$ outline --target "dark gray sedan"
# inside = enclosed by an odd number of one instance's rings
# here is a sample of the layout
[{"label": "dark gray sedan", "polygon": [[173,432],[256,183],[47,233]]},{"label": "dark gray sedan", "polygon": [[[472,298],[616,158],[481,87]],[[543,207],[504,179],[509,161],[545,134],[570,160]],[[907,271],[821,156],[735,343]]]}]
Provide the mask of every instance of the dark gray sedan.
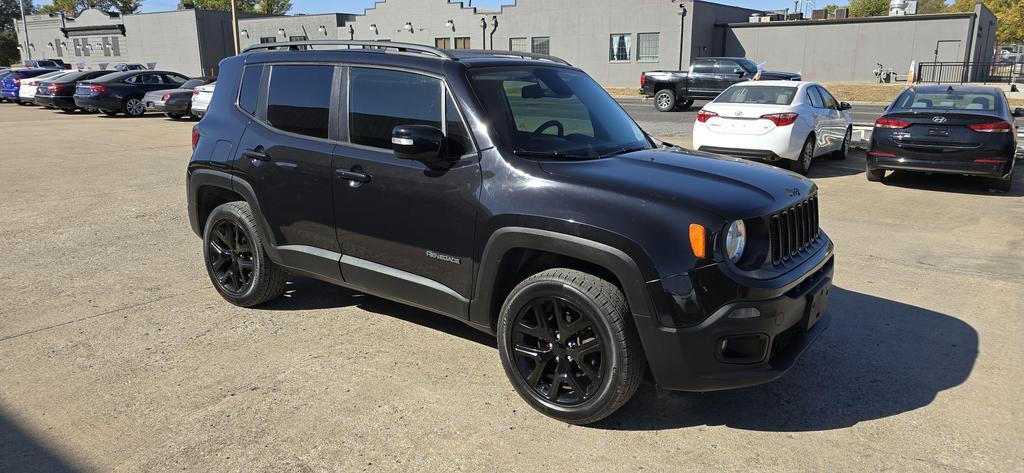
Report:
[{"label": "dark gray sedan", "polygon": [[144,96],[143,101],[146,111],[159,112],[163,113],[168,117],[177,120],[187,116],[195,117],[191,112],[191,100],[194,88],[214,82],[216,78],[204,77],[197,77],[189,80],[176,89],[166,89],[149,92]]}]

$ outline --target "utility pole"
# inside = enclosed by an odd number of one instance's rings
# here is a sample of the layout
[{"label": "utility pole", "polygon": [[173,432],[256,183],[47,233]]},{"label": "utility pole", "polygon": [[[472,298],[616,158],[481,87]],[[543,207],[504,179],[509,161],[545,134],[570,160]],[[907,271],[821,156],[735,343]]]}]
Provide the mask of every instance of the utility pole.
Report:
[{"label": "utility pole", "polygon": [[234,54],[237,55],[240,53],[239,42],[238,26],[237,9],[236,0],[231,0],[230,3],[232,22],[233,42],[234,50]]},{"label": "utility pole", "polygon": [[28,60],[32,59],[30,47],[30,43],[28,35],[27,24],[25,18],[25,10],[23,4],[23,0],[19,0],[19,8],[21,15],[21,20],[23,29],[24,39],[23,60],[27,58]]}]

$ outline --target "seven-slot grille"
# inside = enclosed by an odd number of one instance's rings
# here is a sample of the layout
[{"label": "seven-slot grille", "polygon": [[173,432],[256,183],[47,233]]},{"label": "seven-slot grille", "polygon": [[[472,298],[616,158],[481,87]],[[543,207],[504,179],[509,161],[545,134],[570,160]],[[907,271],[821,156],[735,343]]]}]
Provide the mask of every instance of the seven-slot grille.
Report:
[{"label": "seven-slot grille", "polygon": [[773,265],[779,266],[796,257],[816,240],[819,235],[818,203],[816,194],[790,207],[769,216],[770,259]]}]

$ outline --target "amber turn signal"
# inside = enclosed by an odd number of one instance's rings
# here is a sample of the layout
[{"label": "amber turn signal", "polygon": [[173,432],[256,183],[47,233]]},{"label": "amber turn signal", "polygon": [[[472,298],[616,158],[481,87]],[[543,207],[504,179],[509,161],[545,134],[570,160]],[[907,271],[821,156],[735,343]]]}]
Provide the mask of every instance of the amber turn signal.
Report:
[{"label": "amber turn signal", "polygon": [[705,228],[699,224],[690,224],[689,229],[689,239],[692,251],[695,256],[702,259],[706,257],[706,245]]}]

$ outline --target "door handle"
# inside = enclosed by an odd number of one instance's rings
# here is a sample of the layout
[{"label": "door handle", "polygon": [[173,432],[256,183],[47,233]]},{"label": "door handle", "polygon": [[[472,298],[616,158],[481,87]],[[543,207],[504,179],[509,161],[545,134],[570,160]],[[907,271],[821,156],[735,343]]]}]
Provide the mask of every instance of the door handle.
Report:
[{"label": "door handle", "polygon": [[361,183],[365,183],[370,182],[371,176],[367,174],[361,172],[351,171],[343,169],[336,169],[336,175],[344,179],[352,181]]},{"label": "door handle", "polygon": [[264,152],[262,147],[258,147],[255,149],[247,149],[242,152],[242,156],[253,160],[264,161],[268,161],[272,158]]}]

